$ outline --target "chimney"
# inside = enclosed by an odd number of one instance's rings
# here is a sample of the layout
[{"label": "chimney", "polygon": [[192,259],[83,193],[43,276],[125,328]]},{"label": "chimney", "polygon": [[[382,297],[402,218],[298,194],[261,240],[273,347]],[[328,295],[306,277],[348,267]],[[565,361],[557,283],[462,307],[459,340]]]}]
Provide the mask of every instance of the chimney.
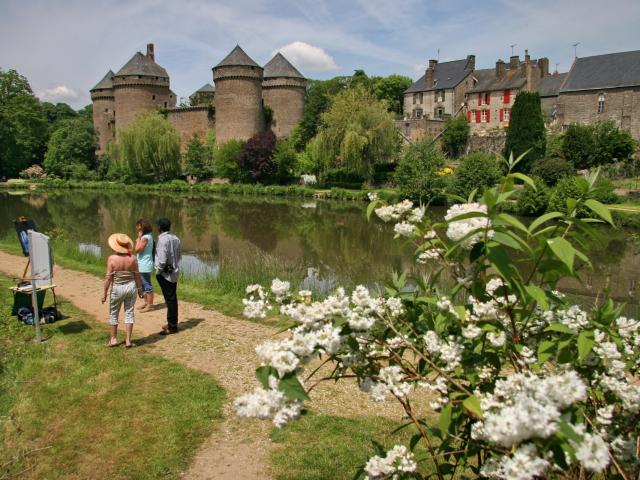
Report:
[{"label": "chimney", "polygon": [[465,69],[470,70],[475,70],[475,55],[468,55],[467,58],[467,62],[465,68]]},{"label": "chimney", "polygon": [[147,43],[147,51],[146,56],[153,61],[155,61],[154,49],[154,45],[153,43],[149,43],[148,45]]},{"label": "chimney", "polygon": [[528,52],[528,49],[525,49],[525,63],[529,63],[530,61],[530,56]]},{"label": "chimney", "polygon": [[429,61],[429,65],[425,73],[425,84],[427,89],[429,89],[433,88],[434,84],[434,74],[437,63],[437,60],[431,59]]},{"label": "chimney", "polygon": [[510,70],[514,70],[518,68],[520,63],[519,56],[517,55],[513,55],[515,56],[511,56],[510,59],[509,66]]},{"label": "chimney", "polygon": [[549,75],[549,60],[547,57],[543,57],[538,59],[538,65],[540,70],[541,78],[543,78]]},{"label": "chimney", "polygon": [[500,59],[496,62],[496,66],[495,70],[497,79],[501,79],[504,78],[506,74],[506,66],[504,61]]}]

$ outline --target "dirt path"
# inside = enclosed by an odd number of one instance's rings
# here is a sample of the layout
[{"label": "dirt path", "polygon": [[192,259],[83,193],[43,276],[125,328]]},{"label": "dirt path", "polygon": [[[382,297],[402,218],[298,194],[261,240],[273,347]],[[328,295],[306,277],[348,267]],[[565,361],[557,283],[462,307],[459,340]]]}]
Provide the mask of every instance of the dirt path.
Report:
[{"label": "dirt path", "polygon": [[[228,392],[228,400],[224,408],[224,421],[199,450],[190,469],[184,473],[184,478],[191,480],[268,480],[272,476],[269,467],[269,454],[272,447],[268,434],[272,424],[268,422],[239,419],[233,412],[232,402],[236,396],[254,389],[257,384],[253,373],[259,362],[254,351],[256,345],[275,334],[276,329],[244,320],[228,317],[212,310],[207,310],[196,304],[180,301],[181,333],[163,338],[157,333],[166,320],[166,311],[162,306],[156,311],[136,315],[133,340],[142,348],[146,348],[192,368],[211,374]],[[397,404],[389,402],[381,413],[379,404],[373,408],[354,384],[342,383],[337,385],[328,382],[314,390],[313,399],[308,406],[319,413],[344,416],[379,415],[400,419],[403,413]],[[106,324],[109,306],[101,304],[102,280],[92,275],[55,266],[54,273],[57,294]],[[25,258],[0,252],[0,271],[12,277],[19,278],[24,268]]]}]

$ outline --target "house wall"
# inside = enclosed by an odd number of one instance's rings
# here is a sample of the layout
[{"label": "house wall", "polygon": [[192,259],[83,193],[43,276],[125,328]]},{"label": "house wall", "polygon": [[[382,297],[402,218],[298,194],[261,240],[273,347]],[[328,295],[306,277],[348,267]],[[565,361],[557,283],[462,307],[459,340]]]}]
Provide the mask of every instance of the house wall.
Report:
[{"label": "house wall", "polygon": [[[515,99],[519,91],[518,89],[510,89],[509,102],[504,102],[504,90],[490,92],[490,100],[488,104],[483,105],[479,98],[479,93],[469,93],[467,97],[467,112],[471,111],[471,116],[467,113],[467,118],[470,119],[470,129],[472,134],[486,133],[489,130],[507,128],[509,123],[504,114],[502,122],[500,119],[500,110],[512,110]],[[483,122],[481,117],[481,121],[477,123],[476,111],[484,111],[489,111],[488,121]]]},{"label": "house wall", "polygon": [[215,120],[212,109],[208,106],[191,107],[177,108],[169,111],[167,117],[172,126],[176,129],[180,136],[181,151],[185,151],[188,144],[195,136],[202,141],[206,140],[208,130],[215,127]]},{"label": "house wall", "polygon": [[[558,123],[565,126],[575,123],[591,124],[605,120],[612,120],[620,127],[630,131],[633,137],[640,140],[640,86],[636,87],[609,89],[575,92],[562,92],[558,98]],[[603,93],[605,97],[605,108],[603,113],[598,113],[598,97]]]},{"label": "house wall", "polygon": [[433,137],[440,134],[443,130],[446,122],[443,120],[428,119],[424,118],[417,119],[398,120],[395,121],[395,125],[400,131],[406,142],[407,140],[414,142],[426,136]]}]

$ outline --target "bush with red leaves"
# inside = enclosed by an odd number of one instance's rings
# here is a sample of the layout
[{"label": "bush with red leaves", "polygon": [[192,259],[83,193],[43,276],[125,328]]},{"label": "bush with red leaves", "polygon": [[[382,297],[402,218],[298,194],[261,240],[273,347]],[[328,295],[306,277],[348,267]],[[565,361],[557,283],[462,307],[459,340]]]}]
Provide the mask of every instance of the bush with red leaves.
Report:
[{"label": "bush with red leaves", "polygon": [[270,130],[264,132],[260,132],[256,134],[244,144],[238,156],[238,164],[242,173],[243,181],[249,182],[268,183],[272,180],[275,170],[273,159],[273,154],[276,143],[276,135]]}]

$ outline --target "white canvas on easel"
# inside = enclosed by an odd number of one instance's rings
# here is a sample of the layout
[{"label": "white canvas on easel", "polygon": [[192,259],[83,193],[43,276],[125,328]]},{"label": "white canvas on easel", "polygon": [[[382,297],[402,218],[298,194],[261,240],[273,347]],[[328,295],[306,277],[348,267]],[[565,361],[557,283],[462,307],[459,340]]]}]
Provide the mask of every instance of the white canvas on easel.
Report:
[{"label": "white canvas on easel", "polygon": [[32,284],[34,288],[38,288],[52,285],[53,267],[50,247],[49,242],[49,237],[41,233],[33,231],[28,231],[29,243],[29,254],[31,269],[31,274]]}]

